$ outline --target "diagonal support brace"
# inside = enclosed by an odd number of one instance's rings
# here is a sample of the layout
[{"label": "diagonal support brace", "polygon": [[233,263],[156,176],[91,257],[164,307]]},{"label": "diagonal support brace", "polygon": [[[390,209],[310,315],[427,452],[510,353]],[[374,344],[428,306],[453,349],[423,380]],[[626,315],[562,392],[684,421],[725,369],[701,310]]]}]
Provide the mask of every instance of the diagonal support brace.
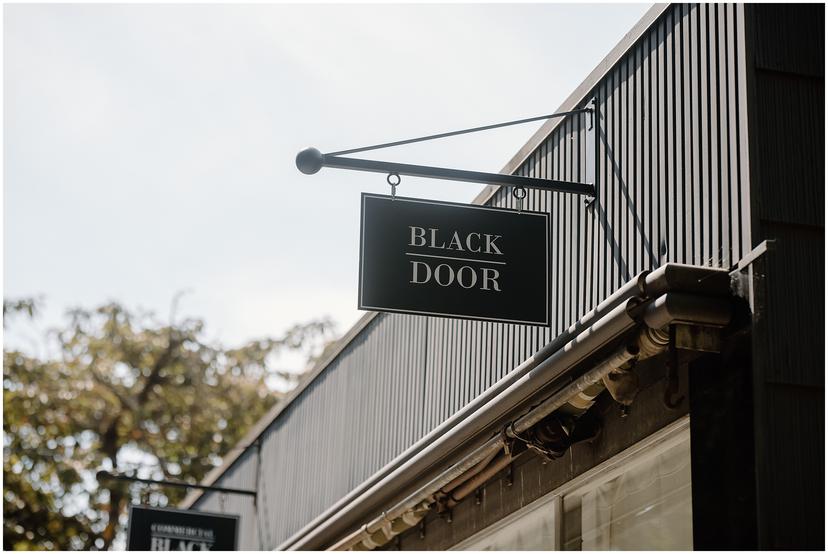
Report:
[{"label": "diagonal support brace", "polygon": [[296,166],[304,174],[315,174],[323,167],[344,169],[419,177],[489,184],[497,184],[520,188],[529,188],[590,196],[595,197],[595,188],[593,184],[537,178],[515,175],[463,170],[345,157],[343,155],[442,138],[556,117],[585,113],[592,117],[593,107],[586,107],[575,110],[457,131],[387,143],[324,154],[317,149],[310,147],[299,152],[296,157]]}]

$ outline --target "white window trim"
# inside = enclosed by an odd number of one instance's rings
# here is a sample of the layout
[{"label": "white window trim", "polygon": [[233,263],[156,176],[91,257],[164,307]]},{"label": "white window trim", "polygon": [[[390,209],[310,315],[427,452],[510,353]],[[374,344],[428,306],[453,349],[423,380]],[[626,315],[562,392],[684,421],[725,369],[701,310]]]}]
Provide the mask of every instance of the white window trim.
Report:
[{"label": "white window trim", "polygon": [[550,515],[553,519],[554,535],[553,541],[555,550],[560,550],[562,546],[563,500],[564,496],[575,494],[583,494],[624,473],[631,462],[635,463],[661,455],[689,438],[690,420],[689,415],[685,415],[616,455],[580,475],[491,525],[453,546],[449,550],[464,550],[496,533],[531,512],[549,507]]}]

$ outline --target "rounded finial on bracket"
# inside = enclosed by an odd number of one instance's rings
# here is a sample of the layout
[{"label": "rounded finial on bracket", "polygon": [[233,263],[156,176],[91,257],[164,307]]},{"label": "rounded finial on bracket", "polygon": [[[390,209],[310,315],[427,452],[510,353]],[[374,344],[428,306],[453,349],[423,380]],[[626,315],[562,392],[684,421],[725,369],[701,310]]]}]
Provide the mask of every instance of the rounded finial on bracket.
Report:
[{"label": "rounded finial on bracket", "polygon": [[301,172],[308,175],[317,173],[323,165],[323,154],[317,149],[312,147],[308,147],[299,152],[296,157],[296,166]]}]

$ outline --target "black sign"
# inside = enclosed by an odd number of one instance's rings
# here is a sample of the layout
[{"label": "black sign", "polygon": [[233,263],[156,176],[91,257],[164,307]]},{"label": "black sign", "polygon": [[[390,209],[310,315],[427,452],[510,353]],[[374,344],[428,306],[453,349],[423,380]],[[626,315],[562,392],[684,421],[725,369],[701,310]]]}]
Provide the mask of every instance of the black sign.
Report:
[{"label": "black sign", "polygon": [[239,516],[162,508],[153,508],[142,506],[131,506],[129,517],[127,550],[158,551],[236,550]]},{"label": "black sign", "polygon": [[489,207],[368,194],[362,194],[359,309],[539,325],[550,325],[549,276],[549,214],[501,209]]}]

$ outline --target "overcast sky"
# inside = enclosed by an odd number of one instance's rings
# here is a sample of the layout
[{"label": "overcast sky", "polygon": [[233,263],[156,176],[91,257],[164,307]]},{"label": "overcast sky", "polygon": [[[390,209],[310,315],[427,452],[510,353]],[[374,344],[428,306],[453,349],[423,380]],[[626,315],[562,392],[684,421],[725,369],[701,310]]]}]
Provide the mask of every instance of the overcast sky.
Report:
[{"label": "overcast sky", "polygon": [[[232,345],[254,337],[278,334],[293,323],[329,314],[343,333],[362,315],[357,309],[359,192],[388,193],[384,175],[325,169],[315,176],[300,175],[293,162],[297,151],[310,144],[325,152],[553,112],[647,10],[651,4],[397,5],[6,5],[4,12],[4,297],[42,295],[46,302],[44,324],[56,324],[66,308],[115,300],[166,316],[174,293],[187,289],[179,313],[206,319],[209,336]],[[540,125],[528,125],[370,153],[366,157],[465,169],[499,171]],[[483,186],[403,177],[399,195],[469,202]],[[7,342],[27,338],[8,334]]]}]

